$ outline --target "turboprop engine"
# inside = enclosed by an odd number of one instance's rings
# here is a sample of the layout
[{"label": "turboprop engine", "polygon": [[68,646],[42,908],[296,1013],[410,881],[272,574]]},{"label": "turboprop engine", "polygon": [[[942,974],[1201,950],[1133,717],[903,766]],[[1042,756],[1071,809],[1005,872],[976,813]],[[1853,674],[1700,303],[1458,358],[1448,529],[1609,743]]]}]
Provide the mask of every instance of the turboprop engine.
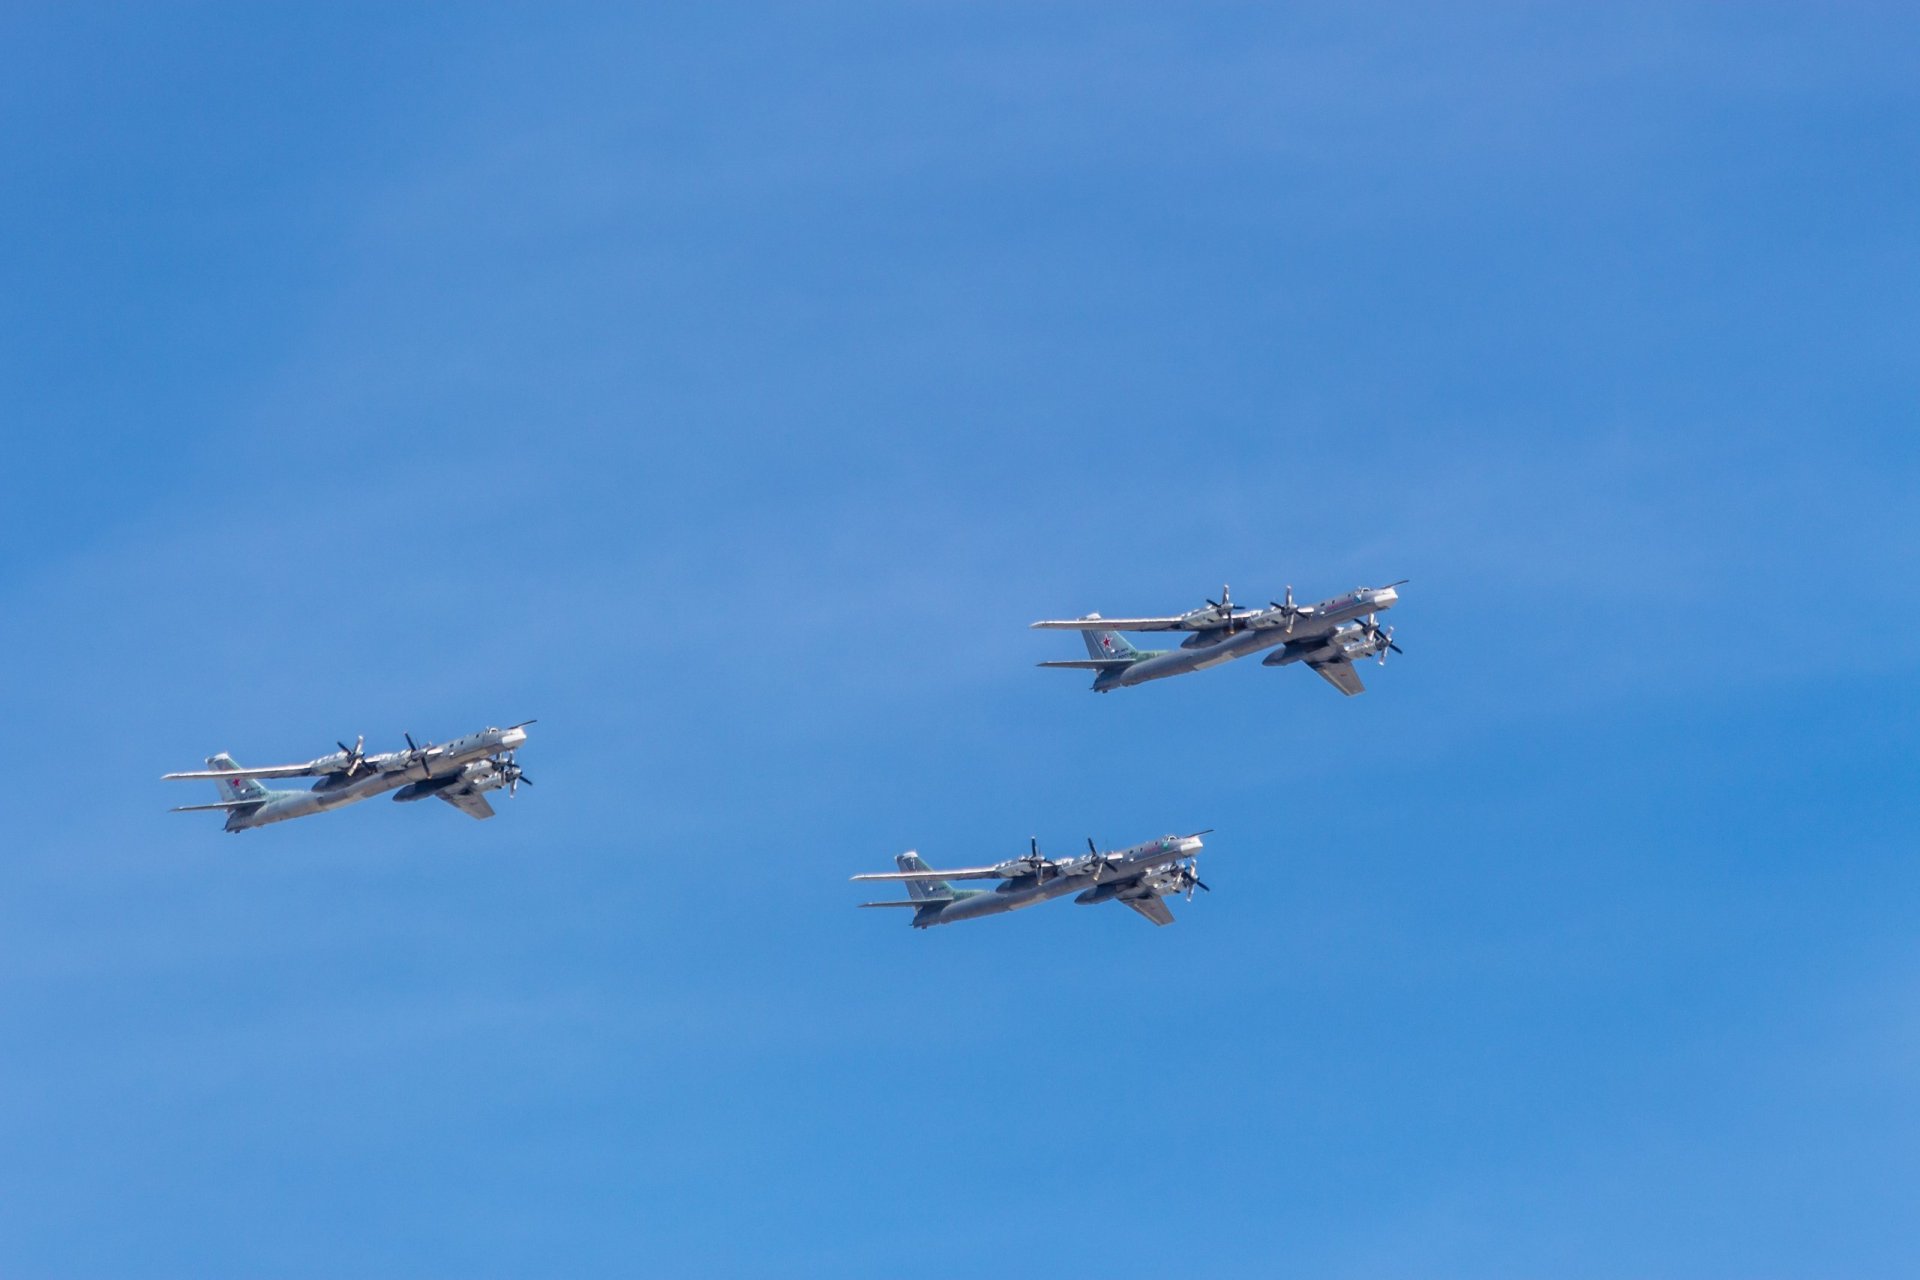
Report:
[{"label": "turboprop engine", "polygon": [[1290,643],[1268,655],[1262,665],[1279,666],[1300,662],[1352,661],[1383,655],[1387,650],[1399,651],[1391,640],[1392,629],[1379,627],[1369,618],[1366,622],[1353,622],[1342,624],[1324,637],[1299,643]]},{"label": "turboprop engine", "polygon": [[456,773],[409,783],[394,792],[393,799],[398,802],[411,802],[454,788],[477,792],[495,789],[505,784],[507,779],[494,765],[491,760],[482,760],[467,765]]}]

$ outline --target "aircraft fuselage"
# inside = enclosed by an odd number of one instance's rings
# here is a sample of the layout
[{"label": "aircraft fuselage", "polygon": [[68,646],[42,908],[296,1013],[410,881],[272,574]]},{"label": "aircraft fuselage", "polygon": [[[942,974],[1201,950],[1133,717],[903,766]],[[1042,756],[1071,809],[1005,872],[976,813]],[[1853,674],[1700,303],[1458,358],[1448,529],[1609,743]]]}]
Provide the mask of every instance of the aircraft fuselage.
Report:
[{"label": "aircraft fuselage", "polygon": [[1089,873],[1059,875],[1044,880],[1023,876],[986,891],[962,891],[949,902],[932,901],[920,909],[911,923],[918,929],[1015,911],[1072,894],[1096,891],[1108,883],[1121,883],[1198,853],[1203,844],[1198,836],[1170,836],[1109,854],[1097,875]]},{"label": "aircraft fuselage", "polygon": [[490,729],[446,742],[424,746],[418,753],[394,752],[365,758],[370,771],[352,776],[334,773],[321,778],[309,790],[269,789],[267,798],[256,808],[236,810],[229,814],[224,829],[235,832],[329,811],[378,795],[418,786],[412,794],[396,795],[396,799],[413,799],[428,795],[440,786],[453,784],[468,766],[497,753],[517,748],[528,739],[523,727],[505,729]]},{"label": "aircraft fuselage", "polygon": [[1125,667],[1102,672],[1094,681],[1093,690],[1103,692],[1205,669],[1285,644],[1302,656],[1321,646],[1310,643],[1316,640],[1330,641],[1336,631],[1369,614],[1390,609],[1397,600],[1397,590],[1390,588],[1364,588],[1300,610],[1291,629],[1281,625],[1243,627],[1209,640],[1207,632],[1196,633],[1180,648],[1149,654]]}]

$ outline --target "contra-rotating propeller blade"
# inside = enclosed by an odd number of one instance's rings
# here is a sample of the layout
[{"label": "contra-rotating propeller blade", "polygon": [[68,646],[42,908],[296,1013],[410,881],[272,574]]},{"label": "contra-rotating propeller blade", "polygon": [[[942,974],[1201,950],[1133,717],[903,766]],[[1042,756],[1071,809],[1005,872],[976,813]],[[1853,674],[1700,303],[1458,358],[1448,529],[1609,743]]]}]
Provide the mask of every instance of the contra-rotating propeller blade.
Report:
[{"label": "contra-rotating propeller blade", "polygon": [[1269,601],[1270,607],[1280,611],[1285,619],[1284,629],[1285,633],[1291,634],[1299,611],[1294,602],[1292,586],[1288,584],[1285,589],[1283,601]]},{"label": "contra-rotating propeller blade", "polygon": [[1197,874],[1197,856],[1182,867],[1182,878],[1186,891],[1186,899],[1191,902],[1195,888],[1211,893],[1210,887],[1200,880]]},{"label": "contra-rotating propeller blade", "polygon": [[1363,624],[1363,631],[1369,644],[1374,645],[1380,665],[1384,666],[1387,652],[1405,653],[1392,639],[1393,627],[1382,628],[1377,625],[1377,615],[1369,614]]},{"label": "contra-rotating propeller blade", "polygon": [[1089,852],[1088,865],[1090,873],[1096,883],[1110,866],[1108,855],[1101,853],[1098,849],[1092,837],[1088,837],[1086,841]]}]

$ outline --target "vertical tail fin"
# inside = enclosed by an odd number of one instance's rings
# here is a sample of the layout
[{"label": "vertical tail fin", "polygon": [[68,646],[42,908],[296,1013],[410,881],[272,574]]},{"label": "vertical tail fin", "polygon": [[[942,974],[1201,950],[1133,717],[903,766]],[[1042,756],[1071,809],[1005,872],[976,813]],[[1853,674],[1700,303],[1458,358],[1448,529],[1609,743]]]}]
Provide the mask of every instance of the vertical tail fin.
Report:
[{"label": "vertical tail fin", "polygon": [[1094,659],[1132,659],[1139,656],[1139,651],[1116,631],[1084,631],[1082,634],[1090,656]]},{"label": "vertical tail fin", "polygon": [[[906,882],[907,891],[912,900],[919,902],[951,900],[957,896],[951,884],[944,880],[911,880]],[[927,871],[931,869],[914,851],[896,856],[896,863],[901,872]]]},{"label": "vertical tail fin", "polygon": [[[221,801],[265,801],[271,792],[258,780],[253,778],[230,778],[215,781]],[[226,770],[241,768],[236,761],[225,752],[207,758],[208,768]]]}]

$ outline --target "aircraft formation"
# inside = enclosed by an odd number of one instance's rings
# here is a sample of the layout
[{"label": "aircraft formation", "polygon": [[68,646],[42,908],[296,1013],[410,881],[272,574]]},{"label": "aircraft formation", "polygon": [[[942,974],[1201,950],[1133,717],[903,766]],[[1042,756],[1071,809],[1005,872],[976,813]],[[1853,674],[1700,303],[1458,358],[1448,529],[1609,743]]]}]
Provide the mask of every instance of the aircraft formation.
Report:
[{"label": "aircraft formation", "polygon": [[[1355,663],[1402,652],[1376,618],[1397,603],[1404,580],[1381,587],[1366,587],[1310,605],[1295,605],[1291,587],[1264,608],[1236,607],[1224,585],[1219,600],[1175,615],[1109,618],[1097,614],[1031,623],[1035,629],[1079,631],[1090,657],[1038,663],[1043,668],[1093,671],[1092,691],[1101,693],[1217,666],[1264,651],[1263,666],[1307,665],[1347,697],[1365,692]],[[234,833],[336,809],[385,793],[400,803],[435,797],[479,820],[496,816],[486,793],[532,784],[517,762],[517,751],[528,740],[528,720],[503,728],[491,727],[441,743],[417,744],[408,733],[405,748],[368,756],[363,739],[302,763],[249,768],[222,752],[206,758],[207,769],[164,774],[162,779],[212,781],[220,793],[217,802],[177,806],[173,812],[224,812],[226,831]],[[1156,838],[1134,846],[1102,852],[1089,838],[1086,853],[1057,858],[1043,856],[1033,839],[1026,854],[987,866],[936,870],[911,851],[897,856],[895,871],[856,874],[854,882],[901,882],[907,899],[861,903],[864,908],[910,908],[912,928],[922,929],[1015,911],[1071,895],[1079,905],[1120,902],[1159,927],[1174,922],[1166,899],[1209,889],[1196,872],[1204,831]],[[1123,638],[1123,633],[1179,632],[1187,635],[1177,649],[1140,650]],[[308,788],[269,788],[266,780],[312,778]],[[991,888],[957,888],[954,881],[997,881]]]}]

